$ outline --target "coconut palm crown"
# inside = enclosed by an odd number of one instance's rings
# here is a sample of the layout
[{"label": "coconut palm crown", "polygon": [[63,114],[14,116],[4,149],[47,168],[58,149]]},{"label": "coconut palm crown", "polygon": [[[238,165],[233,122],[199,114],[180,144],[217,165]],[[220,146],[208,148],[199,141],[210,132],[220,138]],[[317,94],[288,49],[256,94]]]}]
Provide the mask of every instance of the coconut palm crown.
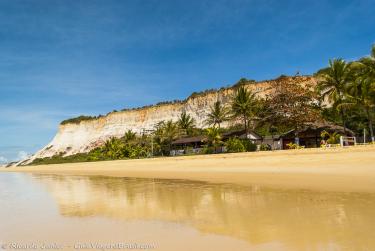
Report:
[{"label": "coconut palm crown", "polygon": [[195,126],[195,122],[194,118],[190,117],[192,116],[188,114],[184,111],[185,112],[182,112],[177,122],[178,127],[183,130],[189,135],[191,134],[193,129]]},{"label": "coconut palm crown", "polygon": [[348,84],[352,78],[350,67],[344,60],[340,59],[335,59],[333,60],[329,60],[329,67],[323,71],[320,75],[321,79],[318,84],[318,90],[321,94],[322,98],[327,100],[329,102],[335,107],[336,107],[340,110],[341,120],[345,131],[345,116],[344,112],[343,107],[338,105],[344,101],[346,88]]},{"label": "coconut palm crown", "polygon": [[219,101],[216,101],[212,107],[210,107],[210,111],[207,115],[206,123],[210,126],[218,126],[219,129],[221,124],[222,123],[229,120],[229,112],[227,108]]}]

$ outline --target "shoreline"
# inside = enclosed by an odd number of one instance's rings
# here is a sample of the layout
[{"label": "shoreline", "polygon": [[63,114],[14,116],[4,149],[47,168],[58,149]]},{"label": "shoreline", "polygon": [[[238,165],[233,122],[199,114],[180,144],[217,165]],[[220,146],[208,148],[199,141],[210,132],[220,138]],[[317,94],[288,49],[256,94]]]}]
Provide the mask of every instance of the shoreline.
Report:
[{"label": "shoreline", "polygon": [[257,152],[205,155],[200,155],[143,159],[72,163],[2,168],[0,172],[20,172],[38,174],[84,175],[168,179],[179,179],[203,181],[219,183],[234,183],[248,185],[270,186],[294,189],[301,189],[324,190],[346,192],[375,192],[375,146],[358,146],[354,147],[324,149],[320,148],[308,149],[274,151],[270,152]]}]

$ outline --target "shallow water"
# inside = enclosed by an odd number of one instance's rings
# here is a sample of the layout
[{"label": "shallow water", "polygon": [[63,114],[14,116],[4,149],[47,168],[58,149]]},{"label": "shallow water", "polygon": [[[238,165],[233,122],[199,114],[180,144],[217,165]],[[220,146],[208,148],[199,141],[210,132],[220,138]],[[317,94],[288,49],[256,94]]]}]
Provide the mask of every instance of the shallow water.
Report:
[{"label": "shallow water", "polygon": [[149,250],[299,250],[375,250],[375,194],[325,192],[302,190],[288,190],[255,186],[243,186],[231,184],[215,184],[203,182],[172,180],[71,176],[39,175],[0,173],[0,242],[7,250],[41,249],[45,246],[70,250],[99,250],[104,247],[109,249],[135,247]]}]

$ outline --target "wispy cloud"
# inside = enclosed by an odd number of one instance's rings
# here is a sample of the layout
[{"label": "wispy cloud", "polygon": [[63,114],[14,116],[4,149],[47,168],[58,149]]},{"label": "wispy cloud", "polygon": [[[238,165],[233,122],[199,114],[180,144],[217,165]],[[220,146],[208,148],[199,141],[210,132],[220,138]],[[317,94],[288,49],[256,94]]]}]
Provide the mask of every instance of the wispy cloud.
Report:
[{"label": "wispy cloud", "polygon": [[2,156],[0,156],[0,164],[3,164],[8,162],[8,159]]},{"label": "wispy cloud", "polygon": [[20,107],[16,108],[12,107],[6,107],[2,106],[0,109],[0,114],[2,114],[2,119],[0,125],[4,125],[11,124],[15,126],[32,127],[36,126],[40,128],[51,129],[55,129],[61,117],[68,116],[66,115],[70,114],[63,111],[42,109],[41,108],[25,107]]},{"label": "wispy cloud", "polygon": [[29,156],[29,154],[27,152],[23,151],[19,151],[17,155],[19,161],[20,160],[24,160],[28,158]]}]

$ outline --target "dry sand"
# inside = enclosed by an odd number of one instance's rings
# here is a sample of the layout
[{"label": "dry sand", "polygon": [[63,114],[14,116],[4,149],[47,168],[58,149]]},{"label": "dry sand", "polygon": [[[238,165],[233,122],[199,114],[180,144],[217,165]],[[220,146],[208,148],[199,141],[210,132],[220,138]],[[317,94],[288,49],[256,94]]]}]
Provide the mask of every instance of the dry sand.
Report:
[{"label": "dry sand", "polygon": [[356,192],[375,192],[375,146],[359,146],[346,148],[289,150],[283,151],[223,154],[176,157],[130,160],[107,161],[97,162],[14,167],[0,170],[3,172],[22,172],[71,175],[94,175],[149,178],[184,179],[217,182],[261,185],[288,188],[317,189],[322,190]]}]

